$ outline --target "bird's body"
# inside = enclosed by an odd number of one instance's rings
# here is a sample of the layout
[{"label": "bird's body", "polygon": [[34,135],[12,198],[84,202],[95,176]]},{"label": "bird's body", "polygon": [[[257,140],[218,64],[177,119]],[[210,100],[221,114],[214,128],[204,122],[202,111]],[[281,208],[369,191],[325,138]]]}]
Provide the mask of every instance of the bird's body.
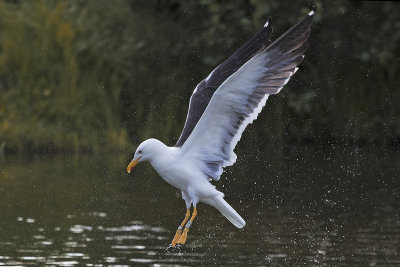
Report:
[{"label": "bird's body", "polygon": [[[229,220],[234,220],[233,224],[240,228],[244,227],[245,223],[243,219],[227,203],[223,200],[224,194],[216,189],[210,182],[207,176],[203,174],[199,166],[196,166],[195,161],[192,160],[191,157],[184,154],[181,148],[171,147],[167,146],[157,139],[148,139],[141,144],[141,150],[146,149],[148,152],[150,164],[165,181],[178,189],[182,191],[182,197],[185,201],[188,209],[192,203],[195,205],[199,202],[201,202],[216,206],[223,205],[228,206],[235,212],[225,212],[220,210]],[[227,217],[231,215],[232,219]]]},{"label": "bird's body", "polygon": [[[309,15],[295,25],[273,43],[269,40],[272,30],[268,20],[264,27],[230,57],[216,68],[208,77],[198,84],[193,93],[190,100],[188,113],[183,131],[175,147],[169,147],[156,139],[149,139],[140,144],[135,153],[134,158],[128,167],[128,174],[139,162],[149,161],[152,166],[165,181],[182,191],[182,197],[186,203],[187,211],[185,219],[179,227],[171,244],[172,249],[176,244],[181,245],[185,244],[189,228],[197,214],[197,202],[203,202],[216,208],[234,225],[238,228],[243,228],[246,224],[242,217],[224,200],[224,194],[215,188],[211,181],[218,181],[223,172],[223,168],[234,164],[236,160],[234,149],[247,125],[255,120],[265,105],[269,96],[278,93],[297,70],[297,67],[303,59],[305,53],[314,11],[310,11]],[[194,208],[192,218],[188,222],[191,204]],[[187,221],[186,228],[182,230]]]},{"label": "bird's body", "polygon": [[167,146],[157,139],[147,139],[143,145],[152,146],[156,152],[154,155],[149,161],[152,166],[163,179],[168,183],[186,193],[192,192],[194,189],[190,187],[199,188],[198,192],[201,197],[209,195],[200,189],[206,187],[210,183],[203,177],[201,177],[200,171],[196,171],[197,167],[191,160],[183,155],[181,148],[171,147]]}]

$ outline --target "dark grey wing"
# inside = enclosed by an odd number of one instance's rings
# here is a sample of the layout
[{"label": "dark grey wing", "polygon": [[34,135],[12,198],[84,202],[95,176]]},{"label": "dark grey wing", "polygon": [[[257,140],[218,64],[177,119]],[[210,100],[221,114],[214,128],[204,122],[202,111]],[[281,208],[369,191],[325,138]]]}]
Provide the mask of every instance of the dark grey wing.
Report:
[{"label": "dark grey wing", "polygon": [[182,146],[191,133],[205,110],[210,100],[214,93],[221,84],[251,58],[259,52],[266,48],[270,43],[270,38],[272,31],[270,24],[271,19],[269,19],[261,30],[259,31],[226,60],[213,70],[208,77],[200,82],[196,87],[190,99],[188,112],[185,124],[183,130],[179,139],[175,146],[180,147]]}]

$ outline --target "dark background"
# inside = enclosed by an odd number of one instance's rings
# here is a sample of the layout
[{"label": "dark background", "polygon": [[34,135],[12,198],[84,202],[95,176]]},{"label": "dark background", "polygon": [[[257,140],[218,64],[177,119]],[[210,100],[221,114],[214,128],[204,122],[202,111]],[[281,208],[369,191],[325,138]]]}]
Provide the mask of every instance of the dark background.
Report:
[{"label": "dark background", "polygon": [[347,1],[265,1],[258,0],[238,1],[118,1],[99,0],[95,1],[0,1],[0,150],[7,152],[76,152],[130,149],[146,138],[155,137],[170,145],[174,145],[183,127],[190,96],[195,86],[264,24],[270,15],[274,29],[273,40],[307,14],[313,4],[318,6],[310,38],[310,47],[299,70],[280,94],[270,98],[264,111],[253,125],[249,126],[238,146],[238,151],[261,142],[281,142],[285,144],[296,142],[375,144],[398,147],[400,138],[400,44],[400,6],[397,2]]}]

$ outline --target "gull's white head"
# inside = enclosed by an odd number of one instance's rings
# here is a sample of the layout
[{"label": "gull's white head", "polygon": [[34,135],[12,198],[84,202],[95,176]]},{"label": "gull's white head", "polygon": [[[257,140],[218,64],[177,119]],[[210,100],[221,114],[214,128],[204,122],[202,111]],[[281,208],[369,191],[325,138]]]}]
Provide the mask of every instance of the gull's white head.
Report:
[{"label": "gull's white head", "polygon": [[140,162],[146,161],[150,160],[159,154],[162,149],[162,148],[166,146],[160,141],[156,139],[147,139],[138,146],[134,155],[133,159],[127,168],[127,172],[130,173],[135,166]]}]

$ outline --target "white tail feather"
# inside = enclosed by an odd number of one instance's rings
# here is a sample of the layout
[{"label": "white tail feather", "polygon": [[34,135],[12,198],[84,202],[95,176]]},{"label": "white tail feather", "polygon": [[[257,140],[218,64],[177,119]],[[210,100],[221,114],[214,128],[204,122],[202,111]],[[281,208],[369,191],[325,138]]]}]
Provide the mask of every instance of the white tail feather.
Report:
[{"label": "white tail feather", "polygon": [[205,200],[204,202],[214,207],[220,211],[230,222],[238,228],[243,228],[246,224],[242,217],[224,200],[222,196],[216,196],[216,197]]}]

